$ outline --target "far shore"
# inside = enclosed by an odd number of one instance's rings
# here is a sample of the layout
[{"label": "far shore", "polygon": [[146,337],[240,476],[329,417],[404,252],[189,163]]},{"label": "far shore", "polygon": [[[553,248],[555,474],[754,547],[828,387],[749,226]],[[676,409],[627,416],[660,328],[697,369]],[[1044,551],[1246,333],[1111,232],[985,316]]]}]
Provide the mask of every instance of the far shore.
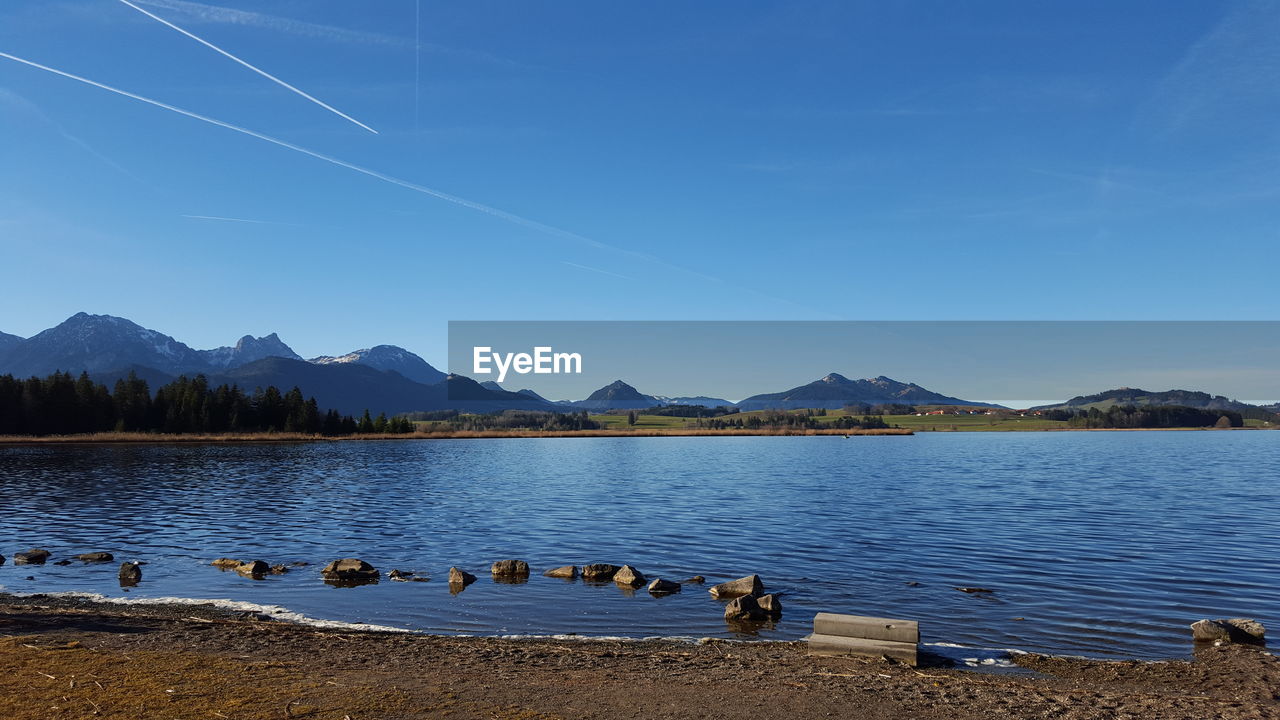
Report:
[{"label": "far shore", "polygon": [[401,434],[363,434],[336,436],[300,433],[265,433],[178,434],[119,432],[40,436],[0,436],[0,445],[96,444],[169,444],[275,443],[423,440],[463,439],[647,437],[694,437],[739,436],[780,437],[795,436],[912,436],[918,432],[933,433],[1000,432],[1035,433],[1088,432],[1136,432],[1249,431],[1274,429],[1258,427],[1222,428],[1044,428],[981,430],[965,428],[930,430],[899,428],[861,429],[797,429],[775,428],[745,429],[707,429],[668,427],[562,431],[506,430],[417,432]]},{"label": "far shore", "polygon": [[636,429],[632,428],[564,431],[508,430],[418,432],[399,434],[363,434],[336,436],[299,433],[174,434],[121,432],[42,436],[0,436],[0,444],[14,445],[31,444],[197,443],[345,442],[353,441],[513,438],[637,437],[738,436],[906,436],[915,434],[913,430],[896,428],[839,430],[831,429],[698,429],[670,428]]},{"label": "far shore", "polygon": [[320,629],[199,605],[118,605],[37,595],[21,597],[0,594],[0,716],[10,720],[42,720],[57,717],[277,720],[292,718],[327,720],[390,718],[647,718],[715,717],[721,719],[861,717],[870,720],[941,718],[1067,718],[1073,720],[1118,717],[1186,719],[1275,717],[1280,660],[1254,647],[1232,645],[1197,649],[1195,661],[1105,661],[1031,654],[1015,656],[1021,674],[983,674],[936,662],[914,668],[881,660],[809,656],[803,642],[768,642],[469,637]]}]

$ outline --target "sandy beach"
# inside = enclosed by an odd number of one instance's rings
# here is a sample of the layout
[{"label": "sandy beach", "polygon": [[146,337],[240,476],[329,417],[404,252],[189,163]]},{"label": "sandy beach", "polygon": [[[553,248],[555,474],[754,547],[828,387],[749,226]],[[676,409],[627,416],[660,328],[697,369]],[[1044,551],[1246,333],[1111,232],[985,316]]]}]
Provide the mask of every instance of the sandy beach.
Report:
[{"label": "sandy beach", "polygon": [[883,661],[810,657],[802,643],[512,639],[325,630],[204,606],[110,605],[68,598],[0,596],[0,716],[14,720],[61,718],[269,719],[366,720],[387,718],[774,717],[953,718],[1280,718],[1280,661],[1261,648],[1241,646],[1205,647],[1190,662],[1099,661],[1031,655],[1018,656],[1019,674],[987,674],[935,664],[912,668]]}]

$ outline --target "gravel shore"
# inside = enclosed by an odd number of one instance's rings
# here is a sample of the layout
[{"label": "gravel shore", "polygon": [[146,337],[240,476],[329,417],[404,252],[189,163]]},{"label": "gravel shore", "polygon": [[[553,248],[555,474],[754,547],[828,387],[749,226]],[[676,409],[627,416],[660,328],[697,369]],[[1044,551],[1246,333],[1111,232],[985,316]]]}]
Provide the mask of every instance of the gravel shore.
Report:
[{"label": "gravel shore", "polygon": [[12,720],[61,718],[266,719],[365,720],[399,718],[686,718],[856,717],[861,718],[1280,718],[1280,660],[1255,646],[1206,647],[1192,661],[1120,662],[1024,655],[1016,660],[1027,672],[1014,675],[988,675],[941,665],[912,668],[880,661],[809,657],[802,643],[629,641],[477,638],[324,630],[204,606],[112,605],[70,598],[0,596],[0,717]]}]

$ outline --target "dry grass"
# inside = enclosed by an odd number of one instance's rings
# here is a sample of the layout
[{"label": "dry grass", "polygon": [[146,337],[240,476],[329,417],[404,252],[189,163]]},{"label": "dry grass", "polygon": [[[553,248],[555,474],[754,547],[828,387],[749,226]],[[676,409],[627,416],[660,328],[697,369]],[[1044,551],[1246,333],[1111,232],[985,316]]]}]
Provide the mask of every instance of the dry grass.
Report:
[{"label": "dry grass", "polygon": [[617,437],[741,436],[882,435],[913,435],[913,431],[905,429],[875,429],[857,430],[764,428],[758,429],[721,429],[654,428],[650,429],[610,429],[567,431],[509,430],[464,431],[460,430],[422,431],[407,434],[359,435],[332,437],[299,433],[164,434],[119,432],[50,436],[0,436],[0,444],[105,444],[138,443],[168,444],[173,443],[262,443],[285,442],[336,442],[370,440],[520,438]]}]

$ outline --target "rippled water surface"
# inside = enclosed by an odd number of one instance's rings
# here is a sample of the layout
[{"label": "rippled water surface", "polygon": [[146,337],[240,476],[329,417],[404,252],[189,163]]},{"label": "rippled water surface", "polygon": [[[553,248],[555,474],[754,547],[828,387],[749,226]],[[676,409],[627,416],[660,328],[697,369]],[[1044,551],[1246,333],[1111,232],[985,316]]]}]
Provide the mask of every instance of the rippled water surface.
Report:
[{"label": "rippled water surface", "polygon": [[[38,545],[61,557],[99,549],[146,561],[144,581],[127,595],[220,598],[281,605],[306,615],[450,633],[729,636],[720,603],[697,585],[666,597],[538,576],[545,567],[593,562],[630,563],[650,577],[681,579],[700,573],[713,582],[757,572],[770,590],[784,592],[785,617],[758,637],[790,639],[806,635],[815,611],[831,611],[919,619],[925,641],[1102,656],[1171,657],[1190,653],[1188,623],[1202,617],[1249,616],[1280,628],[1280,433],[1260,432],[939,433],[904,437],[740,437],[453,440],[266,445],[0,447],[0,555]],[[122,597],[114,566],[16,566],[0,565],[0,586],[19,592],[87,591]],[[334,589],[318,579],[320,564],[344,556],[360,556],[385,571],[396,568],[426,573],[432,581]],[[312,564],[286,575],[252,581],[208,566],[218,556]],[[527,584],[491,583],[486,569],[494,559],[525,558],[536,571]],[[477,573],[480,581],[454,596],[444,578],[452,564]],[[954,586],[990,587],[991,595],[960,593]]]}]

